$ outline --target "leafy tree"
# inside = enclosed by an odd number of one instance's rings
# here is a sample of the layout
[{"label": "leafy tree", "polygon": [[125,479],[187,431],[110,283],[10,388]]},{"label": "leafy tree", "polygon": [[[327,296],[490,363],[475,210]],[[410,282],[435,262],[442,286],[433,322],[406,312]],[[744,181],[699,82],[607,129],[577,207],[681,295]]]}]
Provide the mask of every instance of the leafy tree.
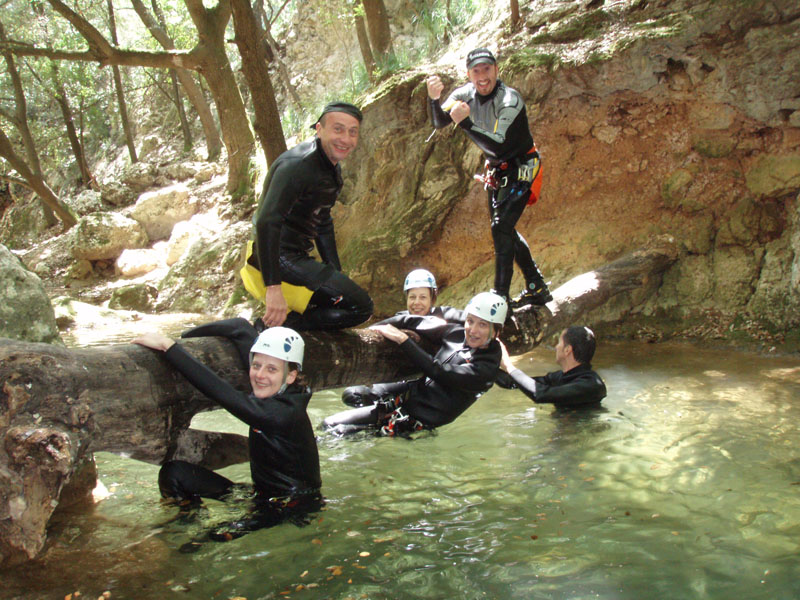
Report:
[{"label": "leafy tree", "polygon": [[205,79],[217,106],[223,137],[228,153],[228,191],[237,195],[245,193],[250,187],[249,168],[254,142],[241,95],[226,52],[225,31],[231,16],[230,0],[221,0],[213,7],[207,9],[201,0],[185,0],[185,5],[196,29],[197,41],[190,51],[176,50],[157,52],[116,48],[87,19],[60,0],[47,0],[52,8],[65,19],[79,32],[88,48],[78,51],[67,48],[52,48],[21,41],[10,41],[0,45],[0,49],[24,56],[43,56],[58,60],[96,62],[102,65],[139,66],[159,68],[185,68],[199,71]]}]

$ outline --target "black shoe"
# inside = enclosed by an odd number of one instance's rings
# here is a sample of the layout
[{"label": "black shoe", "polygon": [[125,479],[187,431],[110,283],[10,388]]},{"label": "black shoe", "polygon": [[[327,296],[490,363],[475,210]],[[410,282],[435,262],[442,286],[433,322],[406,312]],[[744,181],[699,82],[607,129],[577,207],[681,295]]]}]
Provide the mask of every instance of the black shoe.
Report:
[{"label": "black shoe", "polygon": [[551,294],[546,285],[535,290],[527,289],[524,290],[511,301],[511,308],[516,309],[531,305],[534,306],[543,306],[554,299]]}]

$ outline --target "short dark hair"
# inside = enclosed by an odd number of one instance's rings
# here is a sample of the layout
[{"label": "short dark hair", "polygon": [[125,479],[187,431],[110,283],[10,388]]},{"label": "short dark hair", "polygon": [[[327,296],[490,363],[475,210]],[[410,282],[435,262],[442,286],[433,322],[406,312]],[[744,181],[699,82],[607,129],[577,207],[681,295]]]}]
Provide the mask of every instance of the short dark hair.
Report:
[{"label": "short dark hair", "polygon": [[591,329],[585,326],[572,326],[564,330],[563,335],[565,344],[571,346],[574,358],[577,362],[587,364],[591,362],[596,348],[596,342],[594,334]]},{"label": "short dark hair", "polygon": [[344,102],[331,102],[326,105],[323,110],[318,119],[312,127],[312,129],[315,127],[316,123],[320,123],[324,125],[323,117],[330,112],[342,112],[350,115],[357,119],[360,124],[363,120],[363,116],[362,112],[359,108],[352,104]]}]

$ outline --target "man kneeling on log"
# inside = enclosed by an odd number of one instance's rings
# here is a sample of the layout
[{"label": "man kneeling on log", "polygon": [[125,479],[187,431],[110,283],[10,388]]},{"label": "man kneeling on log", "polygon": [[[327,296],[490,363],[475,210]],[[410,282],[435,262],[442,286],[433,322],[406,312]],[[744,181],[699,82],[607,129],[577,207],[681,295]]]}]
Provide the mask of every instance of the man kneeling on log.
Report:
[{"label": "man kneeling on log", "polygon": [[[159,473],[159,486],[162,497],[177,501],[184,511],[200,504],[201,498],[246,500],[250,506],[245,518],[213,528],[208,535],[215,541],[227,541],[258,529],[275,525],[288,520],[300,525],[308,513],[319,509],[322,505],[319,458],[313,429],[306,411],[312,391],[298,382],[304,354],[304,341],[298,333],[286,327],[272,327],[257,336],[254,328],[244,319],[230,319],[198,327],[185,333],[183,337],[224,336],[234,341],[244,365],[248,364],[252,394],[240,392],[193,357],[172,339],[157,333],[146,334],[133,340],[137,344],[163,352],[167,361],[195,387],[236,417],[249,425],[249,448],[252,485],[237,484],[206,468],[179,460],[171,460],[163,464]],[[202,540],[194,540],[180,549],[191,552],[197,549]]]}]

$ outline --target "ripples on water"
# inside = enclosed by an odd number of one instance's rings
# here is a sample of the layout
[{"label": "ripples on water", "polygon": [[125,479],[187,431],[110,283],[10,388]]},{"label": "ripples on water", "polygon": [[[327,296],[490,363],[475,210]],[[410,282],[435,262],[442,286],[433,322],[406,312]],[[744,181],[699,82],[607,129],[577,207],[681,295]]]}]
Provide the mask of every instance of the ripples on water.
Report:
[{"label": "ripples on water", "polygon": [[[560,414],[547,405],[535,407],[522,394],[495,388],[452,425],[413,441],[364,438],[353,440],[319,439],[327,508],[307,527],[282,526],[253,533],[230,543],[208,543],[195,554],[179,554],[176,549],[204,526],[236,515],[234,509],[209,500],[207,515],[197,524],[166,523],[176,511],[159,503],[155,467],[104,454],[97,455],[101,480],[112,494],[90,514],[72,515],[54,525],[50,550],[44,562],[2,575],[13,598],[61,597],[75,589],[94,599],[107,588],[118,598],[369,598],[373,599],[692,598],[800,598],[800,432],[800,363],[795,359],[776,359],[673,345],[637,346],[603,345],[595,365],[611,391],[601,410]],[[315,393],[310,411],[314,425],[342,407],[337,393]],[[552,350],[540,349],[521,360],[522,369],[537,374],[553,369]],[[245,428],[221,411],[198,417],[203,426],[245,432]],[[240,464],[222,471],[236,480],[249,480],[249,467]]]}]

